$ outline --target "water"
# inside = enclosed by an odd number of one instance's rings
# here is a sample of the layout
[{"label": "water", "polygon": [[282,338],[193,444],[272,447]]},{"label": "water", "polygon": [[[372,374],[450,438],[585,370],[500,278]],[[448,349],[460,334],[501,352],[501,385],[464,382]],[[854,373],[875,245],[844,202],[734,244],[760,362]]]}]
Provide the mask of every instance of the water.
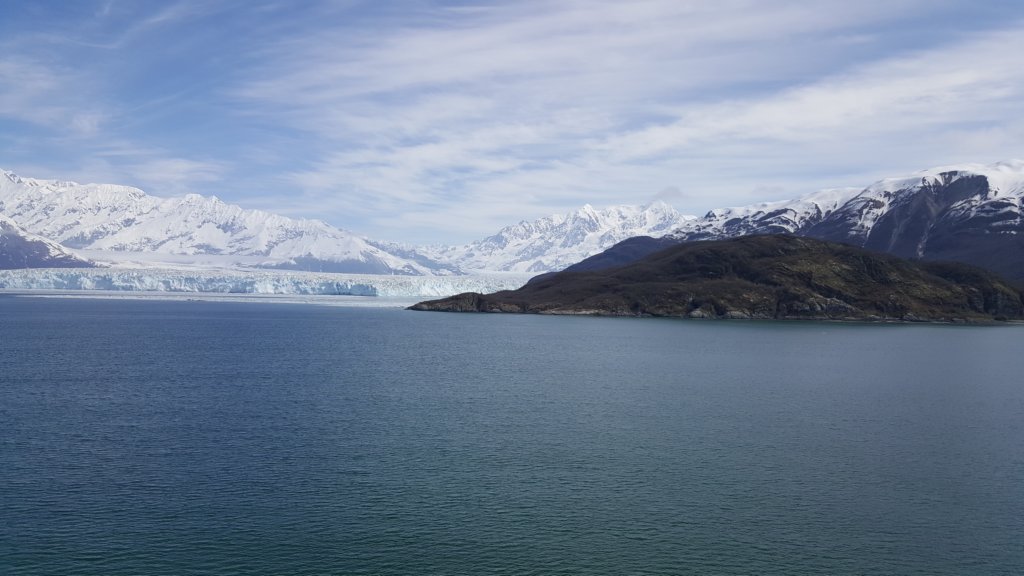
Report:
[{"label": "water", "polygon": [[0,574],[147,574],[1024,574],[1024,327],[878,326],[801,323],[755,323],[416,313],[403,310],[235,303],[0,298]]}]

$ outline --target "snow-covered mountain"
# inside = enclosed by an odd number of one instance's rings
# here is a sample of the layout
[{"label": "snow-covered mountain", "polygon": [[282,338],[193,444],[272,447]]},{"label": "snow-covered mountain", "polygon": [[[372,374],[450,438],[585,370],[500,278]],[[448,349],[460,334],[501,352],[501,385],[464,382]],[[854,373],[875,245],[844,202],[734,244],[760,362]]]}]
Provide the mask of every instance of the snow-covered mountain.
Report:
[{"label": "snow-covered mountain", "polygon": [[389,253],[364,238],[316,220],[294,219],[224,203],[215,197],[205,197],[193,194],[178,198],[158,198],[132,187],[103,184],[84,184],[23,178],[4,170],[0,176],[0,210],[29,231],[71,248],[108,251],[176,255],[226,255],[245,258],[245,264],[264,267],[357,273],[425,275],[458,273],[453,267],[420,256],[414,260]]},{"label": "snow-covered mountain", "polygon": [[525,221],[503,228],[493,236],[461,246],[420,248],[420,252],[428,254],[436,259],[449,262],[467,271],[505,271],[539,273],[559,270],[633,236],[663,236],[694,217],[680,215],[673,207],[659,201],[642,206],[616,206],[598,211],[589,205],[567,214],[554,215],[532,221]]},{"label": "snow-covered mountain", "polygon": [[71,251],[56,243],[27,231],[7,217],[0,215],[0,269],[40,268],[91,267],[93,263],[75,254]]},{"label": "snow-covered mountain", "polygon": [[862,189],[842,189],[821,191],[795,200],[760,204],[745,207],[713,210],[703,217],[688,221],[668,235],[678,241],[719,239],[751,234],[788,233],[845,243],[909,258],[962,261],[987,268],[1012,279],[1024,279],[1024,223],[1021,216],[1024,199],[1024,159],[989,164],[968,164],[936,168],[901,177],[883,179]]},{"label": "snow-covered mountain", "polygon": [[803,229],[801,234],[817,238],[844,242],[905,257],[932,260],[956,260],[982,266],[1012,279],[1024,280],[1024,223],[1021,216],[1024,199],[1024,161],[1018,160],[988,165],[971,164],[933,169],[904,178],[886,179],[871,185],[823,220]]},{"label": "snow-covered mountain", "polygon": [[1024,225],[1020,216],[1024,199],[1024,160],[985,165],[971,164],[931,169],[905,177],[884,179],[865,188],[824,190],[797,199],[713,210],[701,218],[683,216],[662,202],[597,210],[588,205],[577,211],[512,225],[487,238],[463,246],[411,247],[366,239],[315,220],[298,220],[227,204],[214,197],[157,198],[125,186],[68,183],[21,178],[5,170],[0,177],[0,211],[32,233],[78,250],[94,260],[148,267],[227,258],[225,267],[274,267],[327,272],[432,275],[502,271],[535,274],[559,270],[600,253],[626,239],[645,235],[663,240],[644,247],[642,237],[631,240],[622,252],[590,262],[621,263],[672,241],[707,240],[753,234],[789,233],[842,242],[913,258],[963,261],[983,266],[1011,278],[1024,279]]},{"label": "snow-covered mountain", "polygon": [[[705,216],[687,222],[672,233],[674,237],[685,240],[726,238],[749,234],[794,233],[859,244],[907,256],[924,257],[932,231],[973,221],[972,227],[979,227],[991,234],[1015,234],[1020,222],[1021,201],[1024,196],[1024,161],[1015,160],[988,165],[968,164],[930,169],[907,176],[883,179],[865,188],[851,188],[820,191],[794,200],[757,204],[744,207],[712,210]],[[913,249],[907,250],[901,245],[914,236]]]},{"label": "snow-covered mountain", "polygon": [[506,227],[491,237],[462,246],[413,247],[368,239],[317,220],[295,219],[224,203],[216,198],[192,194],[176,198],[158,198],[133,187],[105,184],[90,184],[25,178],[4,170],[0,175],[0,210],[31,232],[88,254],[97,261],[168,264],[183,263],[182,257],[191,256],[197,262],[219,257],[222,267],[258,267],[346,273],[440,275],[494,271],[537,273],[557,270],[596,253],[624,239],[639,235],[663,236],[687,220],[661,201],[642,206],[620,206],[597,210],[588,205],[579,210]]},{"label": "snow-covered mountain", "polygon": [[741,207],[722,208],[709,211],[705,216],[688,220],[680,227],[672,231],[670,235],[687,240],[720,239],[746,235],[795,233],[828,217],[861,191],[856,188],[822,190],[794,200],[767,202]]}]

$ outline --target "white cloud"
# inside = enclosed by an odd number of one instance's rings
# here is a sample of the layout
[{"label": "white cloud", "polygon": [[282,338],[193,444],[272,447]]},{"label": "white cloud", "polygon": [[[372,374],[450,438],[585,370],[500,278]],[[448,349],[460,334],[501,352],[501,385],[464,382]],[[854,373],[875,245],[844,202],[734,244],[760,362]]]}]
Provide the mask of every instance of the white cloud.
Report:
[{"label": "white cloud", "polygon": [[[529,209],[548,212],[590,202],[597,204],[644,201],[667,187],[679,187],[692,212],[745,199],[756,190],[807,192],[809,166],[857,177],[888,166],[917,169],[948,159],[925,157],[936,149],[921,138],[947,141],[952,133],[963,135],[967,118],[985,132],[1009,114],[1019,113],[1024,75],[1012,62],[1023,46],[1024,28],[1013,25],[990,35],[949,37],[906,52],[898,48],[885,28],[933,5],[917,1],[810,4],[795,1],[690,3],[651,0],[642,2],[533,2],[493,5],[410,20],[405,26],[364,33],[327,29],[267,46],[255,77],[236,92],[243,104],[318,138],[316,157],[287,178],[309,201],[337,214],[408,214],[424,226],[431,216],[443,223],[444,204],[474,205],[481,215],[469,225],[481,230],[508,223]],[[969,155],[992,147],[971,147],[968,136],[947,153]],[[860,183],[821,180],[822,187]]]},{"label": "white cloud", "polygon": [[682,109],[678,120],[610,139],[603,144],[619,160],[635,159],[708,143],[764,140],[780,143],[810,144],[854,137],[883,136],[913,138],[915,130],[934,130],[964,122],[998,122],[1013,110],[1020,111],[1024,87],[1024,70],[1015,65],[1024,46],[1023,26],[977,40],[929,52],[868,65],[853,71],[756,99],[741,99]]},{"label": "white cloud", "polygon": [[158,188],[170,191],[174,190],[189,191],[192,186],[206,182],[216,182],[220,180],[226,171],[225,166],[220,163],[203,161],[181,158],[156,158],[148,160],[144,160],[128,166],[128,172],[144,183],[150,183],[150,189]]},{"label": "white cloud", "polygon": [[20,121],[48,127],[59,127],[66,124],[75,114],[73,106],[64,95],[64,91],[69,89],[73,83],[69,72],[49,68],[25,57],[7,55],[0,57],[0,116]]},{"label": "white cloud", "polygon": [[[318,218],[383,239],[466,241],[518,220],[570,209],[586,202],[599,206],[667,197],[686,213],[768,199],[763,194],[798,195],[820,187],[866,184],[871,178],[963,161],[991,161],[1024,154],[1024,73],[1015,60],[1024,50],[1024,20],[974,18],[985,6],[919,0],[862,1],[726,0],[715,2],[576,0],[532,0],[446,7],[441,0],[398,4],[330,1],[306,3],[179,0],[159,6],[98,2],[93,20],[79,24],[68,19],[0,40],[0,116],[39,128],[33,134],[4,134],[7,147],[65,153],[63,174],[134,184],[163,195],[197,191],[274,211]],[[183,39],[166,51],[162,39]],[[39,162],[22,153],[24,166]]]}]

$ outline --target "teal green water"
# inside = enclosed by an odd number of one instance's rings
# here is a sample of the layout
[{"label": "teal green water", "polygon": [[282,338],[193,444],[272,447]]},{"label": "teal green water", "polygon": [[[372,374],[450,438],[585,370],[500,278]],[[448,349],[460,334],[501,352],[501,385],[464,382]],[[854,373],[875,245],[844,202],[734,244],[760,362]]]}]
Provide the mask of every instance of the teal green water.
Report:
[{"label": "teal green water", "polygon": [[886,326],[680,321],[418,313],[399,310],[232,303],[0,298],[0,574],[174,574],[1022,574],[1024,566],[1024,327]]}]

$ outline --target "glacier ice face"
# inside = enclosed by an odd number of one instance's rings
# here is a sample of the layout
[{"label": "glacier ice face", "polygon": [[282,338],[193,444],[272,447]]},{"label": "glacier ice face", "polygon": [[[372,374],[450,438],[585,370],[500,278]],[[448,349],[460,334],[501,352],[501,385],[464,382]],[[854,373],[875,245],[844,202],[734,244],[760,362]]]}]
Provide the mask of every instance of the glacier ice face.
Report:
[{"label": "glacier ice face", "polygon": [[38,269],[0,270],[0,289],[12,291],[23,290],[103,290],[108,291],[282,295],[339,295],[393,298],[429,298],[450,296],[463,292],[490,292],[518,288],[529,279],[529,275],[507,274],[444,276],[421,276],[334,274],[305,272],[209,270],[96,268],[92,269]]}]

